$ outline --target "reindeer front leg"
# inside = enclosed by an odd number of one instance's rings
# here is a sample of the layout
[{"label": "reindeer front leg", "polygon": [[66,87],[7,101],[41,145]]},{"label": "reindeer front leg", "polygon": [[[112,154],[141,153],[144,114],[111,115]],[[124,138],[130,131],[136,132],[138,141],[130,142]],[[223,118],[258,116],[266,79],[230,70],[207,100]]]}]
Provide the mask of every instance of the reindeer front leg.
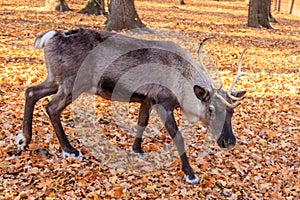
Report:
[{"label": "reindeer front leg", "polygon": [[195,184],[199,183],[199,180],[197,176],[196,176],[189,163],[188,158],[185,152],[184,141],[182,135],[178,129],[173,113],[173,110],[166,110],[162,108],[157,109],[157,110],[161,118],[164,123],[166,129],[170,136],[172,137],[173,141],[177,148],[177,150],[180,156],[182,164],[182,170],[184,173],[184,178],[187,182],[191,184]]}]

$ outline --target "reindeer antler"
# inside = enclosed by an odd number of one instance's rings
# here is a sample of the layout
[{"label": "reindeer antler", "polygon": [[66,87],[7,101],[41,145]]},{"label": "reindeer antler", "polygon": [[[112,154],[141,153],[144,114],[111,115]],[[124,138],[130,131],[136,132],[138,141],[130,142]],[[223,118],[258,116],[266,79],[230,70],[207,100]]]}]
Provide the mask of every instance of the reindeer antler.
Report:
[{"label": "reindeer antler", "polygon": [[225,100],[217,91],[215,94],[227,107],[228,107],[233,109],[240,105],[242,103],[238,102],[230,103]]},{"label": "reindeer antler", "polygon": [[247,49],[248,48],[244,49],[239,59],[238,64],[238,70],[237,74],[232,83],[227,94],[228,94],[229,97],[234,100],[239,100],[243,99],[243,97],[239,98],[240,97],[236,97],[231,94],[234,87],[237,82],[239,77],[244,75],[250,77],[253,81],[257,82],[260,81],[256,79],[251,75],[247,73],[241,71],[241,67],[242,61],[243,56]]},{"label": "reindeer antler", "polygon": [[[203,62],[202,57],[200,55],[202,49],[204,45],[204,44],[207,40],[215,38],[214,36],[210,36],[210,37],[203,39],[199,46],[198,50],[197,52],[199,61],[207,75],[209,75],[208,69],[207,68]],[[219,90],[221,89],[223,85],[222,86],[222,81],[219,87],[220,88],[215,87],[215,86],[212,82],[212,86],[214,90]]]},{"label": "reindeer antler", "polygon": [[[238,64],[238,72],[231,85],[229,90],[227,94],[231,99],[236,101],[244,99],[242,98],[244,97],[238,98],[240,97],[236,97],[231,94],[234,87],[237,82],[239,77],[244,75],[250,77],[253,81],[257,82],[260,81],[256,79],[251,75],[247,73],[241,71],[241,67],[243,55],[244,55],[247,49],[248,48],[244,49],[239,59]],[[241,104],[238,102],[230,103],[223,98],[218,92],[222,87],[222,82],[219,88],[215,87],[213,83],[212,82],[212,87],[215,91],[216,89],[215,95],[227,106],[231,108],[234,108]],[[203,62],[201,57],[200,54],[201,51],[205,42],[210,39],[215,38],[212,36],[207,38],[206,38],[200,43],[198,51],[197,50],[199,60],[205,72],[209,75],[208,70]]]}]

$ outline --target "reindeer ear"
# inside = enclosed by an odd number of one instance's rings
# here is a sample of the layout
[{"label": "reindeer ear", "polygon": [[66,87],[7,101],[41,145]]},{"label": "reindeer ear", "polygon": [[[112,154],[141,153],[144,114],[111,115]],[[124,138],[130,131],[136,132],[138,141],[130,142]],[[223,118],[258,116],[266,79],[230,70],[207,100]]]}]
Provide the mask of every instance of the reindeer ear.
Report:
[{"label": "reindeer ear", "polygon": [[232,96],[240,98],[244,96],[246,93],[246,91],[244,90],[240,91],[232,92],[231,94]]},{"label": "reindeer ear", "polygon": [[197,85],[195,85],[193,89],[194,89],[194,94],[195,92],[196,97],[202,101],[206,101],[205,102],[209,100],[210,96],[208,91],[201,87]]}]

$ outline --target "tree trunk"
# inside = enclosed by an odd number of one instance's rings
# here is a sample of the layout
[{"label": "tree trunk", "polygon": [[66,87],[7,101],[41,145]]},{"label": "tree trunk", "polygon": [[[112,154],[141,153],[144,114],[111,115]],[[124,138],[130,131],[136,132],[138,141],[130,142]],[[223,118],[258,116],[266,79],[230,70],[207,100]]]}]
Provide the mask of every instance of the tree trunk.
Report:
[{"label": "tree trunk", "polygon": [[272,28],[269,22],[270,22],[269,20],[270,8],[271,0],[250,0],[249,6],[248,17],[248,26],[251,27],[259,28],[261,26],[270,29]]},{"label": "tree trunk", "polygon": [[46,2],[45,6],[47,10],[52,11],[57,11],[61,12],[65,11],[69,11],[72,9],[70,9],[65,1],[66,0],[46,0]]},{"label": "tree trunk", "polygon": [[182,5],[186,4],[185,3],[184,0],[179,0],[178,3]]},{"label": "tree trunk", "polygon": [[106,26],[105,29],[109,31],[113,30],[118,31],[124,29],[131,30],[129,29],[141,28],[145,27],[145,26],[140,19],[136,11],[134,4],[134,0],[111,0],[109,6],[109,13],[108,18],[106,22]]},{"label": "tree trunk", "polygon": [[269,21],[275,23],[277,23],[277,21],[273,16],[271,12],[271,4],[270,2],[269,11]]},{"label": "tree trunk", "polygon": [[101,15],[105,15],[106,13],[105,14],[105,9],[104,0],[88,0],[86,7],[82,9],[79,13],[88,14]]},{"label": "tree trunk", "polygon": [[248,26],[251,27],[259,28],[260,26],[258,22],[258,0],[252,0],[249,2],[248,15]]}]

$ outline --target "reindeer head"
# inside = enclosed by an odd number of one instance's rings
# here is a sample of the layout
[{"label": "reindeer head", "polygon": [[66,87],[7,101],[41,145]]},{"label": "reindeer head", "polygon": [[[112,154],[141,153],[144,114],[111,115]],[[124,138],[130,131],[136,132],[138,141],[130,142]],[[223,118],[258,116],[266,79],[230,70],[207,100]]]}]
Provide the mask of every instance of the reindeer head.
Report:
[{"label": "reindeer head", "polygon": [[[226,149],[234,147],[236,143],[236,139],[232,130],[231,119],[233,115],[234,109],[241,104],[240,102],[243,98],[246,92],[245,90],[233,92],[233,89],[238,80],[239,77],[245,75],[250,77],[255,82],[260,81],[255,79],[251,74],[245,73],[241,71],[241,64],[242,58],[246,50],[246,48],[242,53],[239,59],[238,64],[238,70],[237,74],[232,83],[228,92],[222,91],[222,84],[217,88],[212,81],[213,94],[207,94],[207,98],[203,98],[203,93],[201,96],[203,102],[207,104],[205,114],[206,112],[205,120],[203,120],[204,124],[208,127],[209,131],[215,138],[217,142],[220,147]],[[210,38],[205,38],[201,43],[198,50],[198,54],[200,62],[207,75],[209,74],[207,69],[201,58],[200,53],[204,43]],[[194,86],[194,92],[199,99],[199,90],[198,86]]]}]

